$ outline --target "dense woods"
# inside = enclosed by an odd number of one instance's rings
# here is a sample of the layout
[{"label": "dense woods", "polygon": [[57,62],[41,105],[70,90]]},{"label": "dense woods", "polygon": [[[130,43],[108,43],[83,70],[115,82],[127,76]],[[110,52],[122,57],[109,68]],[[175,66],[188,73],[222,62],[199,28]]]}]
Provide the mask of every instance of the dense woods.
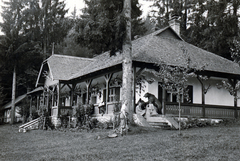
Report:
[{"label": "dense woods", "polygon": [[[119,51],[121,52],[125,34],[126,34],[126,22],[123,10],[123,0],[84,0],[86,5],[81,15],[76,15],[76,9],[69,17],[65,16],[68,11],[63,0],[11,0],[3,4],[1,14],[4,21],[0,24],[1,30],[4,34],[0,39],[0,106],[10,101],[12,96],[12,87],[16,85],[16,97],[27,92],[27,88],[33,89],[41,63],[45,59],[49,57],[54,49],[54,53],[76,56],[91,57],[109,50],[112,56]],[[181,23],[181,35],[184,40],[192,44],[229,59],[239,62],[239,10],[240,2],[237,0],[218,0],[213,1],[203,0],[153,0],[152,10],[147,17],[142,17],[141,6],[137,0],[131,0],[131,36],[132,40],[159,29],[167,26],[169,20],[173,15],[178,16]],[[14,76],[14,72],[16,76],[16,84],[13,84]]]}]

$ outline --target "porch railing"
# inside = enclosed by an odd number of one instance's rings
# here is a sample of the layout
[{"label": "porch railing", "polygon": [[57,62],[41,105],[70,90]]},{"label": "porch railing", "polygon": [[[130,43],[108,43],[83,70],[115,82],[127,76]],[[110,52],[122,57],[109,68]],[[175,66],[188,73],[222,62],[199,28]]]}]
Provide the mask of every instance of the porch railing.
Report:
[{"label": "porch railing", "polygon": [[[209,118],[234,118],[235,116],[235,108],[231,106],[223,106],[209,105],[205,105],[205,117]],[[203,105],[201,104],[181,104],[181,115],[184,116],[185,116],[204,117],[203,109]],[[177,103],[167,103],[166,106],[166,114],[178,115],[179,111],[178,112],[179,107]],[[240,108],[239,106],[237,110],[238,116],[240,116]]]}]

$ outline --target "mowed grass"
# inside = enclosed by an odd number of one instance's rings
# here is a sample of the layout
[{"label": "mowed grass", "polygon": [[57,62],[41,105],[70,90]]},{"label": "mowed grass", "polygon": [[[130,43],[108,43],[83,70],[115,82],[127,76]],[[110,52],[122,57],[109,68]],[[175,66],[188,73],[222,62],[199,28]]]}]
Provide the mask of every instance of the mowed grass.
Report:
[{"label": "mowed grass", "polygon": [[90,160],[124,160],[122,161],[131,160],[149,160],[172,161],[236,161],[240,160],[240,125],[194,128],[182,131],[182,136],[179,136],[177,130],[166,130],[146,128],[140,128],[134,127],[132,131],[126,136],[114,138],[108,138],[107,136],[110,130],[94,130],[89,132],[85,131],[81,132],[70,132],[34,130],[24,133],[18,133],[18,126],[0,125],[0,160],[5,161],[22,161],[37,160],[42,161],[57,160],[83,160],[81,161]]}]

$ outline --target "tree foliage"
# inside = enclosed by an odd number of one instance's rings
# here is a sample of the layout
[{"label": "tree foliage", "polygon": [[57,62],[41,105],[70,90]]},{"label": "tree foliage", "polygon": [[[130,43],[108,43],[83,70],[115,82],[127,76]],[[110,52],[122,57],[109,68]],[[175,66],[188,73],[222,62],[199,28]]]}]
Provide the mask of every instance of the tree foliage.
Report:
[{"label": "tree foliage", "polygon": [[199,47],[215,53],[226,58],[231,59],[230,49],[233,43],[234,38],[238,35],[239,29],[238,23],[239,23],[239,12],[240,1],[236,0],[221,0],[217,1],[199,0],[154,0],[154,4],[155,10],[153,15],[157,22],[157,26],[161,28],[169,24],[168,22],[172,15],[178,15],[181,21],[181,35],[186,41],[195,45]]},{"label": "tree foliage", "polygon": [[67,11],[65,8],[65,4],[63,1],[55,0],[35,0],[37,1],[29,0],[12,0],[10,1],[4,1],[1,14],[3,19],[3,23],[0,23],[1,29],[4,34],[0,39],[0,43],[1,69],[4,69],[0,73],[3,78],[0,83],[2,83],[8,100],[10,98],[8,93],[11,93],[11,84],[12,74],[10,74],[13,70],[14,66],[16,66],[17,76],[17,95],[22,95],[20,94],[26,93],[28,87],[34,88],[34,83],[36,80],[39,69],[43,59],[43,50],[46,49],[46,52],[50,53],[52,49],[52,42],[59,43],[67,35],[68,31],[72,26],[64,17]]},{"label": "tree foliage", "polygon": [[[86,46],[90,49],[93,49],[94,54],[99,54],[105,51],[111,51],[112,56],[117,51],[122,50],[122,46],[126,28],[125,29],[126,20],[123,14],[123,0],[85,0],[86,6],[83,11],[83,15],[82,15],[78,25],[77,30],[79,34],[78,40],[81,45]],[[142,13],[138,0],[131,1],[132,5],[132,10],[131,14],[132,18],[132,37],[137,35],[141,35],[146,31],[141,20],[139,17]]]}]

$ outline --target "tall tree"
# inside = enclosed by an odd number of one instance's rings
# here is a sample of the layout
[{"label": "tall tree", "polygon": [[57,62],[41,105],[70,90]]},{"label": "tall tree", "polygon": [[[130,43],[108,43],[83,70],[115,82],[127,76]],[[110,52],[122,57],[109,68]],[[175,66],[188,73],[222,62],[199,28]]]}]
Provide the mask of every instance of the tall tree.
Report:
[{"label": "tall tree", "polygon": [[67,33],[64,29],[65,26],[62,26],[63,23],[61,22],[64,22],[64,17],[68,10],[65,9],[65,5],[64,1],[54,0],[41,0],[40,13],[40,26],[42,39],[42,43],[44,59],[45,59],[50,55],[46,53],[50,51],[51,51],[52,43],[58,43],[65,37]]},{"label": "tall tree", "polygon": [[162,28],[168,26],[168,23],[171,17],[176,16],[182,17],[181,18],[181,28],[185,31],[187,27],[188,11],[192,3],[191,1],[187,0],[154,0],[152,7],[154,7],[154,10],[152,10],[152,17],[157,21],[156,24],[156,28]]},{"label": "tall tree", "polygon": [[3,10],[2,15],[3,19],[3,23],[0,24],[2,31],[5,35],[3,37],[0,44],[1,51],[1,57],[4,57],[3,66],[7,67],[13,71],[12,78],[12,97],[11,120],[11,124],[13,124],[15,116],[15,103],[16,91],[17,73],[22,69],[32,63],[28,62],[34,62],[38,59],[34,59],[35,54],[37,53],[38,47],[37,43],[33,42],[31,39],[31,34],[30,34],[24,30],[24,26],[26,23],[24,14],[25,8],[28,2],[24,0],[12,0],[8,2],[4,2]]},{"label": "tall tree", "polygon": [[6,42],[2,41],[1,47],[5,49],[5,53],[6,57],[11,64],[13,64],[12,67],[13,72],[12,87],[12,98],[11,117],[11,122],[9,123],[13,124],[14,123],[15,113],[15,102],[16,82],[16,73],[17,63],[18,59],[22,53],[21,52],[22,47],[26,44],[25,43],[21,41],[22,37],[21,33],[22,17],[21,12],[24,7],[24,2],[22,1],[12,0],[8,2],[4,2],[5,6],[4,5],[2,15],[3,19],[3,23],[0,24],[2,28],[2,31],[5,33],[6,37]]},{"label": "tall tree", "polygon": [[127,110],[128,108],[130,122],[133,122],[133,117],[134,107],[132,107],[132,93],[133,95],[132,86],[133,79],[132,62],[132,53],[131,34],[131,0],[124,0],[124,10],[123,8],[125,18],[126,32],[123,43],[123,53],[122,71],[123,71],[122,78],[122,94],[123,98],[122,99],[127,102]]},{"label": "tall tree", "polygon": [[232,41],[239,31],[239,22],[238,17],[240,16],[238,12],[240,4],[240,1],[236,0],[220,0],[216,1],[200,0],[154,0],[154,7],[157,8],[155,12],[155,17],[158,21],[158,27],[163,27],[168,25],[169,15],[176,15],[180,17],[181,23],[181,35],[186,41],[195,45],[199,47],[215,53],[226,58],[231,59],[230,49],[232,45]]},{"label": "tall tree", "polygon": [[[126,30],[125,25],[125,20],[123,12],[123,0],[85,0],[86,6],[83,11],[83,14],[81,18],[78,30],[79,34],[79,38],[78,39],[80,44],[82,44],[90,49],[93,49],[94,54],[99,54],[106,51],[111,51],[111,55],[114,55],[116,51],[122,51],[123,38]],[[132,38],[137,35],[141,36],[145,32],[144,27],[142,21],[139,17],[141,14],[140,6],[137,0],[133,0],[131,3],[132,12],[131,13],[133,27],[132,25]]]},{"label": "tall tree", "polygon": [[193,14],[191,14],[190,19],[191,20],[189,24],[190,26],[188,30],[187,35],[189,42],[194,44],[209,51],[213,52],[228,59],[231,59],[230,49],[234,38],[238,33],[239,28],[238,25],[239,22],[237,17],[238,17],[236,10],[239,10],[240,1],[225,0],[213,1],[197,0],[197,5],[192,7]]}]

